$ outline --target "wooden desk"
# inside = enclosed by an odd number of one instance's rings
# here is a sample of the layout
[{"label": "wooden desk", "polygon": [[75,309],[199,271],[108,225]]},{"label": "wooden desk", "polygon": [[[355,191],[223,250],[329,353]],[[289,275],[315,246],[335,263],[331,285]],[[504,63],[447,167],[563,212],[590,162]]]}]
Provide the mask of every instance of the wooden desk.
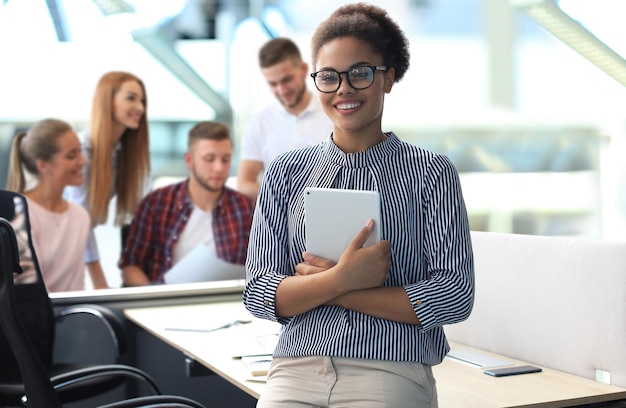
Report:
[{"label": "wooden desk", "polygon": [[[245,380],[251,377],[241,360],[232,358],[234,350],[245,347],[246,339],[254,339],[255,333],[267,333],[275,331],[278,327],[274,323],[254,318],[243,306],[240,302],[231,302],[181,306],[128,309],[124,310],[124,315],[139,326],[188,356],[196,360],[217,374],[252,396],[258,398],[264,387],[263,382]],[[252,323],[207,333],[197,332],[167,330],[167,328],[190,328],[215,327],[222,322],[238,320],[252,320]]]},{"label": "wooden desk", "polygon": [[[123,312],[127,318],[154,335],[202,364],[253,397],[258,398],[263,391],[265,383],[252,380],[242,361],[231,357],[239,351],[255,343],[255,336],[275,332],[277,324],[253,318],[240,302],[133,309],[127,309]],[[440,408],[534,407],[570,407],[578,405],[626,399],[626,389],[604,384],[591,380],[542,367],[542,373],[495,378],[484,374],[482,369],[447,358],[433,369],[437,383]],[[211,332],[197,332],[168,330],[165,328],[209,328],[221,323],[238,319],[253,321],[249,324],[238,325]],[[509,362],[516,365],[524,362],[451,342],[452,350],[466,349]]]}]

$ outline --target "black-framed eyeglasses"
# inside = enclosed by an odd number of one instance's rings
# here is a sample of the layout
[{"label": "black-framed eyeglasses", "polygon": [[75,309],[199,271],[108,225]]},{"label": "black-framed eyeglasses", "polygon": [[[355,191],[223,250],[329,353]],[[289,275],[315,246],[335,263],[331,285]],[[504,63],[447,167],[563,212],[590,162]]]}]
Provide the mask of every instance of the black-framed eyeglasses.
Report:
[{"label": "black-framed eyeglasses", "polygon": [[359,90],[367,89],[373,84],[376,71],[387,71],[387,66],[354,66],[347,70],[340,72],[333,69],[326,69],[309,74],[313,79],[316,87],[320,92],[327,93],[331,93],[335,92],[340,88],[342,80],[341,74],[346,74],[347,81],[352,88]]}]

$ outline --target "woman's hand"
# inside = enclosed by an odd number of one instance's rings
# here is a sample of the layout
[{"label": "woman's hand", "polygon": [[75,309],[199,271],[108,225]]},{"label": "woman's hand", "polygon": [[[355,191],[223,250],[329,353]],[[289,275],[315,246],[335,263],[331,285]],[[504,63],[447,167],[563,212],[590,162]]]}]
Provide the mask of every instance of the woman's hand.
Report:
[{"label": "woman's hand", "polygon": [[391,244],[386,240],[365,248],[363,247],[373,228],[374,221],[370,219],[366,225],[349,245],[340,258],[336,266],[338,278],[341,285],[345,288],[344,293],[354,290],[365,289],[379,287],[383,284],[388,277],[391,266]]},{"label": "woman's hand", "polygon": [[391,244],[387,241],[382,241],[372,246],[362,248],[374,227],[374,220],[369,220],[367,224],[352,241],[337,263],[307,253],[303,254],[303,261],[296,266],[295,275],[284,278],[278,286],[276,293],[276,315],[283,317],[293,316],[306,312],[323,304],[338,304],[339,299],[344,299],[341,295],[352,292],[356,295],[360,289],[380,288],[388,276],[391,265]]},{"label": "woman's hand", "polygon": [[303,262],[299,263],[295,269],[296,275],[310,275],[323,272],[337,266],[340,271],[337,276],[348,287],[347,291],[381,286],[388,277],[389,270],[391,266],[391,244],[387,241],[382,241],[372,246],[363,248],[373,228],[373,220],[369,220],[366,225],[352,241],[337,263],[307,252],[303,252]]},{"label": "woman's hand", "polygon": [[317,273],[325,271],[330,268],[336,265],[336,263],[330,260],[311,254],[307,252],[303,252],[303,260],[305,261],[298,264],[295,269],[296,275],[308,275]]}]

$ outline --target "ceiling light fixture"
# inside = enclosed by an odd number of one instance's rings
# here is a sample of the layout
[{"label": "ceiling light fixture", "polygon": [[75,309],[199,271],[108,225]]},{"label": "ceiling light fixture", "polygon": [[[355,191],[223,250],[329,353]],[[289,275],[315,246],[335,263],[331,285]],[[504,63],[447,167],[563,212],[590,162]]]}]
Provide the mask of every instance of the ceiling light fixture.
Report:
[{"label": "ceiling light fixture", "polygon": [[626,86],[626,60],[620,55],[590,32],[587,28],[564,12],[553,0],[509,0],[514,8],[522,10],[557,38],[595,65],[622,85]]}]

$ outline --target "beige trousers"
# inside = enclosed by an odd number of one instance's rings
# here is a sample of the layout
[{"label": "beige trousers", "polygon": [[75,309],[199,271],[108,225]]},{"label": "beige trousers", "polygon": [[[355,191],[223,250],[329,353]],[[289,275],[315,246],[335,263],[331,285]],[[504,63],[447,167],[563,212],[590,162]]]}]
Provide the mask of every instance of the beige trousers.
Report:
[{"label": "beige trousers", "polygon": [[313,356],[315,357],[285,358],[274,359],[268,374],[267,385],[257,404],[257,408],[302,408],[306,407],[351,408],[434,408],[438,406],[435,380],[430,366],[416,363],[353,359]]}]

